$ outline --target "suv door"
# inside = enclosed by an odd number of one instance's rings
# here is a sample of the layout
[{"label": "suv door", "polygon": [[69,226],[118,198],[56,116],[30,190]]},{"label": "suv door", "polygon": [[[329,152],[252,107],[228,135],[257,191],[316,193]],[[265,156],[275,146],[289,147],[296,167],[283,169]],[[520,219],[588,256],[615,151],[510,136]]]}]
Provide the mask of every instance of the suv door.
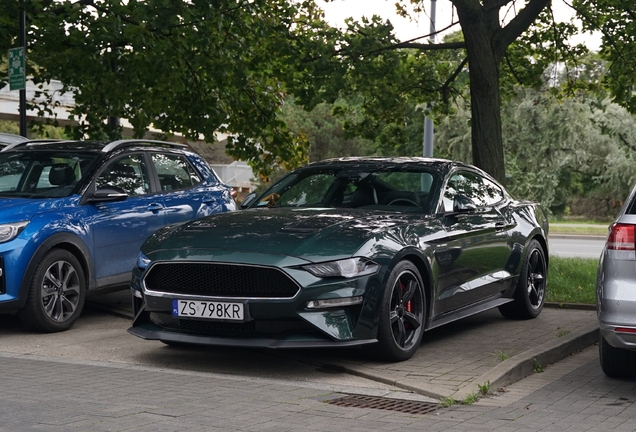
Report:
[{"label": "suv door", "polygon": [[220,187],[218,182],[214,185],[209,184],[187,159],[186,155],[169,153],[150,152],[150,158],[159,183],[162,199],[166,209],[166,224],[172,224],[187,221],[215,213],[225,211],[223,195],[225,189]]},{"label": "suv door", "polygon": [[164,204],[160,195],[151,193],[151,176],[144,154],[140,152],[128,154],[117,158],[108,163],[98,174],[95,180],[96,188],[107,186],[118,188],[127,193],[129,197],[119,202],[106,202],[91,204],[92,212],[89,218],[92,232],[95,275],[98,287],[123,283],[127,283],[138,256],[141,244],[158,229],[166,225]]}]

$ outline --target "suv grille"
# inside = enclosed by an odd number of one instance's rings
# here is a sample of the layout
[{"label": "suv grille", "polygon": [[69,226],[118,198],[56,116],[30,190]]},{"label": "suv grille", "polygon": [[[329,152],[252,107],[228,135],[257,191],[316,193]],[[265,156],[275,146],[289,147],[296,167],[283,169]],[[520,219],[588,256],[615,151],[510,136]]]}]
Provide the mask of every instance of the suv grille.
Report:
[{"label": "suv grille", "polygon": [[280,298],[293,298],[299,290],[298,284],[282,271],[276,268],[214,263],[158,263],[150,269],[145,278],[146,287],[150,290],[160,292],[222,297]]}]

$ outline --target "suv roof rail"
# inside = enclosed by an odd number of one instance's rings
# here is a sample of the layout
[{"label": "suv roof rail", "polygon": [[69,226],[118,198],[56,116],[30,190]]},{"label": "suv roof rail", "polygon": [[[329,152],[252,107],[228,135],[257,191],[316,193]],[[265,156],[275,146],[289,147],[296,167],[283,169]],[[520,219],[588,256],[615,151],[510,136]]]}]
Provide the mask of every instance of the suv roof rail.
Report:
[{"label": "suv roof rail", "polygon": [[153,144],[171,147],[176,148],[187,148],[188,146],[184,144],[164,141],[143,139],[124,139],[111,142],[102,148],[102,152],[108,152],[112,151],[117,148],[127,145],[142,144]]},{"label": "suv roof rail", "polygon": [[4,147],[0,151],[7,151],[13,149],[17,147],[34,145],[45,144],[64,142],[66,140],[54,139],[31,139],[20,142],[11,144]]}]

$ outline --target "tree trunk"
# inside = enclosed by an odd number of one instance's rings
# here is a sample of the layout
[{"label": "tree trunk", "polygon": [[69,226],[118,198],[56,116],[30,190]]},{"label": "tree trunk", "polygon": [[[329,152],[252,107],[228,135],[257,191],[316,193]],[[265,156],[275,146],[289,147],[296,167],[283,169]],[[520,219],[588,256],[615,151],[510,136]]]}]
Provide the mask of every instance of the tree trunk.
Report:
[{"label": "tree trunk", "polygon": [[505,171],[500,108],[500,66],[501,56],[493,45],[495,32],[500,29],[497,8],[488,12],[482,7],[469,7],[459,4],[457,8],[460,22],[465,40],[469,69],[471,104],[471,128],[473,164],[487,172],[500,182],[505,184]]},{"label": "tree trunk", "polygon": [[524,31],[529,27],[543,9],[549,4],[550,0],[529,0],[524,7],[505,27],[501,27],[499,15],[500,9],[514,0],[454,0],[450,0],[456,8],[464,37],[468,60],[471,98],[471,122],[473,163],[490,174],[501,183],[505,183],[505,169],[500,108],[500,63],[509,45]]}]

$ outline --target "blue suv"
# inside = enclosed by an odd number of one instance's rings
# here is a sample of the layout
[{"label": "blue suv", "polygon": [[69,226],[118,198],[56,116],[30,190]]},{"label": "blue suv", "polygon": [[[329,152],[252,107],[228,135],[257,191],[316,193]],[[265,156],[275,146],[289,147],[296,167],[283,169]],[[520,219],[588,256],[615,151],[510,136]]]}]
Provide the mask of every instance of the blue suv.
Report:
[{"label": "blue suv", "polygon": [[82,311],[86,294],[127,287],[142,244],[146,238],[163,226],[187,221],[215,213],[236,210],[230,187],[222,183],[202,157],[188,150],[185,145],[151,140],[123,140],[108,142],[34,140],[9,144],[0,151],[0,313],[17,313],[26,325],[36,331],[51,332],[63,331],[71,327]]}]

